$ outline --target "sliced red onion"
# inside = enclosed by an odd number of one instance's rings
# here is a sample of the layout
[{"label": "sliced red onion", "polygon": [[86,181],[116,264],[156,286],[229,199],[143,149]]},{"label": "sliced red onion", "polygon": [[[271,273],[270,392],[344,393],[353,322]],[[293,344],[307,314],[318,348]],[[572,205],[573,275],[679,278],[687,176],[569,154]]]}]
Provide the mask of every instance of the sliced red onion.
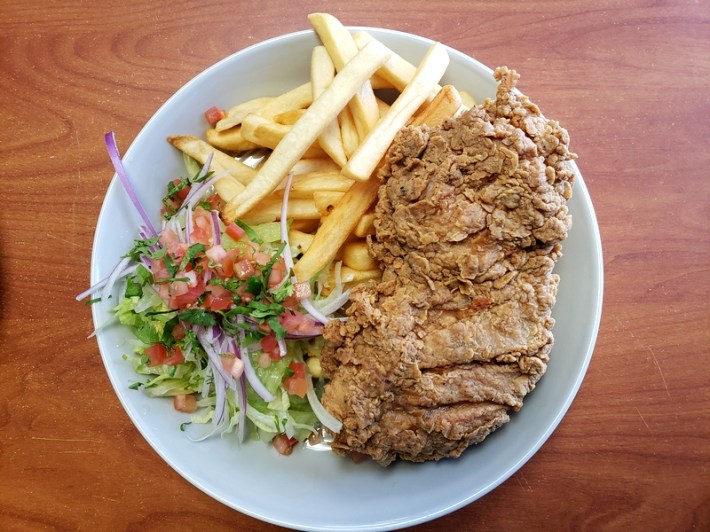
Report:
[{"label": "sliced red onion", "polygon": [[247,417],[246,419],[247,401],[246,379],[243,373],[238,382],[238,388],[235,393],[239,410],[238,431],[238,441],[243,442],[245,436]]},{"label": "sliced red onion", "polygon": [[[265,401],[269,402],[274,400],[274,397],[259,379],[251,363],[250,357],[246,353],[245,356],[241,356],[241,351],[235,341],[234,349],[235,347],[235,354],[240,357],[240,358],[244,364],[244,374],[247,380],[256,393]],[[244,344],[240,342],[240,344]]]},{"label": "sliced red onion", "polygon": [[214,425],[220,425],[223,421],[226,408],[226,398],[227,382],[222,378],[220,374],[215,368],[211,360],[209,360],[213,370],[215,389],[215,410],[213,420],[212,419]]},{"label": "sliced red onion", "polygon": [[341,308],[349,299],[350,289],[348,289],[336,298],[323,305],[319,307],[320,312],[326,315],[332,314]]},{"label": "sliced red onion", "polygon": [[121,273],[125,270],[127,266],[130,261],[130,257],[124,257],[118,264],[114,269],[108,279],[106,284],[103,288],[102,295],[102,299],[106,300],[111,293],[115,284]]},{"label": "sliced red onion", "polygon": [[202,179],[208,172],[212,161],[214,153],[210,152],[205,162],[196,178],[196,180]]},{"label": "sliced red onion", "polygon": [[326,428],[335,433],[338,433],[342,427],[342,423],[327,411],[323,406],[317,396],[313,387],[311,376],[307,374],[306,376],[307,386],[307,397],[310,405],[314,413],[319,420]]},{"label": "sliced red onion", "polygon": [[199,186],[193,187],[190,192],[186,197],[181,208],[187,208],[188,210],[192,210],[202,197],[207,190],[219,180],[227,175],[230,171],[224,171],[199,184]]},{"label": "sliced red onion", "polygon": [[189,245],[191,245],[192,220],[192,209],[188,208],[185,215],[185,242]]},{"label": "sliced red onion", "polygon": [[219,221],[219,217],[215,211],[210,211],[212,219],[214,234],[214,245],[221,245],[221,233]]},{"label": "sliced red onion", "polygon": [[317,321],[323,324],[327,324],[330,320],[330,319],[314,307],[310,299],[305,299],[300,302],[304,309]]},{"label": "sliced red onion", "polygon": [[284,259],[287,270],[290,271],[293,269],[294,265],[288,237],[288,225],[287,220],[288,202],[293,174],[289,173],[286,180],[280,215],[280,233],[281,241],[285,243],[283,254]]},{"label": "sliced red onion", "polygon": [[284,339],[277,339],[277,342],[279,350],[279,355],[282,359],[287,353],[287,347]]},{"label": "sliced red onion", "polygon": [[105,136],[105,141],[108,153],[117,174],[122,185],[144,222],[151,237],[157,236],[157,233],[148,216],[137,196],[135,190],[132,186],[123,166],[115,139],[114,131],[109,131]]},{"label": "sliced red onion", "polygon": [[[96,283],[89,288],[83,292],[76,296],[76,300],[80,301],[84,299],[88,296],[95,293],[106,285],[110,278],[114,273],[120,264],[120,262],[111,273],[107,277]],[[124,270],[120,272],[116,278],[116,282],[117,281],[125,277],[134,273],[137,269],[138,265],[134,264],[125,268]]]}]

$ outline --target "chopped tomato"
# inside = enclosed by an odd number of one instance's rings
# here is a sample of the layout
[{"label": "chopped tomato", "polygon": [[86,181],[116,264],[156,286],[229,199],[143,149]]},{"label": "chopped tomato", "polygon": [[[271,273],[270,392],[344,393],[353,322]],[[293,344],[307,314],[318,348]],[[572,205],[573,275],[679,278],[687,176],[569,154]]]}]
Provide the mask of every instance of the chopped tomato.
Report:
[{"label": "chopped tomato", "polygon": [[291,362],[289,367],[293,373],[292,377],[301,378],[305,378],[306,373],[305,368],[305,362]]},{"label": "chopped tomato", "polygon": [[179,394],[173,397],[173,404],[176,411],[187,413],[194,413],[197,409],[197,402],[196,398],[194,394],[187,395],[183,394]]},{"label": "chopped tomato", "polygon": [[157,343],[150,346],[144,350],[144,354],[149,358],[150,362],[149,366],[157,366],[163,364],[167,356],[167,350],[165,346],[161,343]]},{"label": "chopped tomato", "polygon": [[246,279],[254,275],[255,271],[254,266],[250,260],[242,259],[234,263],[234,273],[236,277],[242,280]]},{"label": "chopped tomato", "polygon": [[179,346],[172,346],[169,351],[161,342],[150,346],[144,350],[145,355],[148,356],[150,362],[149,366],[168,365],[176,365],[183,361],[183,356]]},{"label": "chopped tomato", "polygon": [[223,201],[218,194],[213,194],[206,199],[206,201],[210,206],[211,210],[216,211],[221,211],[224,204]]},{"label": "chopped tomato", "polygon": [[174,326],[171,332],[172,336],[177,340],[180,340],[184,338],[186,334],[186,330],[185,328],[182,324],[178,323],[178,324]]},{"label": "chopped tomato", "polygon": [[241,378],[244,368],[244,363],[241,359],[237,357],[232,353],[227,353],[221,357],[222,364],[225,370],[231,374],[237,379]]},{"label": "chopped tomato", "polygon": [[258,251],[254,253],[254,258],[255,262],[261,266],[262,266],[266,265],[271,259],[271,257],[268,253],[264,252]]},{"label": "chopped tomato", "polygon": [[245,233],[245,231],[235,223],[233,222],[226,226],[225,232],[228,236],[235,240],[239,240]]},{"label": "chopped tomato", "polygon": [[[197,300],[205,291],[205,284],[204,280],[201,276],[197,281],[197,284],[193,287],[189,287],[185,292],[178,295],[174,295],[171,293],[168,302],[168,306],[172,308],[184,309],[191,305],[193,305]],[[185,283],[173,283],[173,285],[182,284],[187,284]]]},{"label": "chopped tomato", "polygon": [[222,119],[226,116],[224,111],[216,106],[213,106],[204,112],[204,115],[209,124],[213,127]]},{"label": "chopped tomato", "polygon": [[211,293],[207,293],[204,300],[204,304],[205,308],[216,311],[222,310],[226,310],[230,308],[232,304],[232,297],[219,297],[215,296]]},{"label": "chopped tomato", "polygon": [[168,252],[173,259],[180,260],[184,255],[187,247],[185,244],[181,243],[177,235],[173,231],[166,227],[161,232],[159,238],[159,242],[166,247]]},{"label": "chopped tomato", "polygon": [[309,282],[297,282],[293,284],[294,290],[293,296],[299,301],[309,298],[311,295],[311,290]]},{"label": "chopped tomato", "polygon": [[289,394],[296,395],[302,398],[306,396],[307,390],[307,383],[305,373],[305,364],[302,362],[293,362],[288,366],[294,373],[283,381],[284,388]]},{"label": "chopped tomato", "polygon": [[[172,198],[176,198],[180,200],[180,206],[184,202],[190,191],[190,187],[189,185],[182,188],[173,195]],[[172,180],[173,185],[177,186],[182,182],[179,178]]]},{"label": "chopped tomato", "polygon": [[284,272],[278,269],[272,269],[269,276],[268,283],[268,288],[273,288],[279,285],[283,281],[284,277]]},{"label": "chopped tomato", "polygon": [[280,358],[279,348],[277,338],[272,334],[270,334],[261,338],[260,343],[263,352],[268,353],[272,359],[276,359]]},{"label": "chopped tomato", "polygon": [[290,438],[284,434],[278,434],[273,440],[272,442],[274,446],[279,453],[283,455],[289,455],[292,453],[293,447],[299,441],[294,438]]},{"label": "chopped tomato", "polygon": [[320,327],[314,319],[301,313],[297,310],[289,308],[277,318],[281,324],[289,333],[298,334],[315,334],[320,331]]},{"label": "chopped tomato", "polygon": [[182,352],[179,346],[175,345],[168,350],[167,356],[163,362],[163,364],[168,365],[176,365],[180,363],[184,360]]},{"label": "chopped tomato", "polygon": [[191,237],[193,241],[201,243],[209,247],[212,243],[214,234],[214,230],[211,213],[199,206],[193,211],[193,227],[191,231]]}]

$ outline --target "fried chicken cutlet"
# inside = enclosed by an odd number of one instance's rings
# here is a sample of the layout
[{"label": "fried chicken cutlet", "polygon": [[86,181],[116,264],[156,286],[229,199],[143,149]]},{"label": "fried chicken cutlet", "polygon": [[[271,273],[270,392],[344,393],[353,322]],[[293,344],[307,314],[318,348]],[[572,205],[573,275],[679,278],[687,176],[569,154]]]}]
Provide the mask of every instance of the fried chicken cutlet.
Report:
[{"label": "fried chicken cutlet", "polygon": [[409,127],[402,130],[389,150],[379,176],[382,182],[376,207],[375,234],[369,241],[369,251],[383,269],[382,280],[375,286],[354,288],[346,322],[334,321],[325,327],[326,346],[321,361],[327,381],[323,398],[323,405],[344,424],[331,446],[337,454],[363,453],[385,466],[397,459],[419,462],[457,456],[508,421],[545,372],[553,343],[552,314],[559,278],[552,272],[572,222],[565,202],[571,197],[573,178],[568,133],[555,121],[546,119],[535,105],[515,89],[518,74],[502,66],[493,74],[499,83],[495,100],[488,100],[437,128]]}]

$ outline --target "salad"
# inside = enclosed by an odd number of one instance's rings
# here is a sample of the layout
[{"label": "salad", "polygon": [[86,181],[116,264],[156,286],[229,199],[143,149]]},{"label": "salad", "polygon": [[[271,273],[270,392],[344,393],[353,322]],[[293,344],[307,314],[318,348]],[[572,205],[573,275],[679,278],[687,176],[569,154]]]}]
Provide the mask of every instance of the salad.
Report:
[{"label": "salad", "polygon": [[143,220],[133,244],[108,277],[77,296],[78,300],[93,296],[89,303],[112,297],[114,290],[120,287],[114,320],[96,330],[117,322],[129,328],[135,337],[135,348],[123,355],[138,375],[131,387],[153,397],[172,398],[174,409],[191,415],[179,428],[196,441],[218,434],[234,433],[240,442],[249,436],[271,442],[281,454],[290,454],[295,444],[320,436],[322,427],[337,432],[342,424],[325,410],[319,400],[323,382],[319,356],[323,345],[322,328],[340,309],[349,297],[338,280],[326,296],[323,282],[298,282],[291,273],[295,252],[289,244],[287,207],[290,182],[286,184],[280,221],[250,226],[240,221],[224,224],[219,215],[223,203],[212,187],[223,176],[209,173],[210,159],[201,168],[195,160],[185,157],[187,176],[170,181],[161,208],[161,226],[155,227],[137,198],[121,161],[112,131],[105,138],[109,155],[123,186]]}]

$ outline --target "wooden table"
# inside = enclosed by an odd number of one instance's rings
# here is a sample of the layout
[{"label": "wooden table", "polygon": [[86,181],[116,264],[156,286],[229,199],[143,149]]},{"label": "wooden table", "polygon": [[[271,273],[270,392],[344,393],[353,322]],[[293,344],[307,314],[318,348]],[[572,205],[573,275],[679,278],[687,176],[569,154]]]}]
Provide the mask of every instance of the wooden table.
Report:
[{"label": "wooden table", "polygon": [[247,1],[221,2],[56,1],[3,2],[0,11],[0,117],[0,165],[4,203],[2,210],[2,271],[0,434],[0,529],[156,529],[269,530],[277,529],[225,507],[187,483],[158,457],[128,420],[109,383],[94,341],[85,340],[92,327],[89,308],[73,300],[87,285],[92,238],[103,196],[113,172],[102,143],[103,132],[113,129],[126,146],[165,99],[200,71],[234,51],[269,37],[307,27],[307,12],[326,9],[347,24],[379,26],[422,34],[468,53],[488,65],[510,64],[523,74],[521,88],[568,129],[598,215],[603,240],[606,283],[603,318],[594,357],[577,399],[550,440],[517,474],[484,498],[418,530],[529,529],[707,530],[710,525],[710,156],[708,147],[710,104],[710,5],[702,2],[534,2],[519,3],[417,0],[306,2]]}]

